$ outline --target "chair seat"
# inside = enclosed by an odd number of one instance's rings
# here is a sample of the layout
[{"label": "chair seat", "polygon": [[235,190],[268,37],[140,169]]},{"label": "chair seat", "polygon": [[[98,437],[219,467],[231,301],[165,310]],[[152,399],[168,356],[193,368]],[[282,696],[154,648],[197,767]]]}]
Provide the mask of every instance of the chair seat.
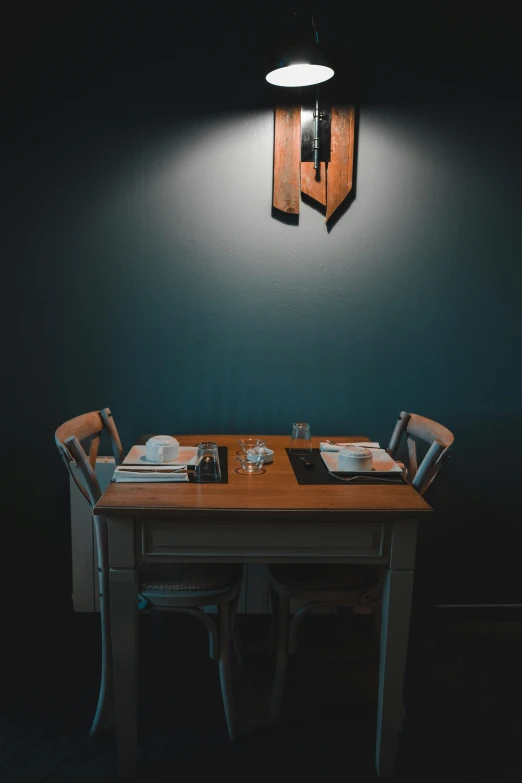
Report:
[{"label": "chair seat", "polygon": [[195,564],[190,563],[168,564],[147,564],[140,565],[139,574],[139,588],[140,592],[160,591],[165,592],[185,592],[192,591],[225,590],[233,585],[241,576],[241,565],[223,563]]},{"label": "chair seat", "polygon": [[383,569],[382,565],[372,566],[336,564],[301,564],[284,564],[270,567],[271,578],[282,585],[290,586],[295,590],[301,589],[306,592],[321,590],[345,590],[370,587],[376,582]]}]

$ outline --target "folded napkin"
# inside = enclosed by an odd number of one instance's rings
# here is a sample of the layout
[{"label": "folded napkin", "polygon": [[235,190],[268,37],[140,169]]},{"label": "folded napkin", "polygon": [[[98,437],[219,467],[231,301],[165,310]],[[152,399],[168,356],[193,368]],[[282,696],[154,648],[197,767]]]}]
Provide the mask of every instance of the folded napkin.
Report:
[{"label": "folded napkin", "polygon": [[343,448],[347,446],[357,446],[370,448],[375,449],[380,449],[380,446],[378,442],[352,442],[340,443],[336,445],[324,442],[320,442],[320,450],[325,451],[338,452]]},{"label": "folded napkin", "polygon": [[[188,481],[188,473],[182,470],[175,471],[172,467],[164,466],[157,466],[152,469],[147,467],[137,467],[131,470],[121,467],[116,468],[113,475],[113,481],[125,483],[151,483]],[[183,468],[187,466],[175,466]]]},{"label": "folded napkin", "polygon": [[164,483],[185,482],[189,481],[187,473],[181,473],[176,475],[155,477],[145,476],[142,475],[138,477],[120,476],[113,478],[114,483]]}]

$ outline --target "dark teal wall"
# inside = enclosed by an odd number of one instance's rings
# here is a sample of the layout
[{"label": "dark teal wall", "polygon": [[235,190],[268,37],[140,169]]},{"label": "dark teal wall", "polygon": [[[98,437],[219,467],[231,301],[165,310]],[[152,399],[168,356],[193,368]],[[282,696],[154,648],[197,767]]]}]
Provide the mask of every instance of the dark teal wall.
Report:
[{"label": "dark teal wall", "polygon": [[111,406],[126,447],[142,432],[228,432],[287,433],[295,417],[309,419],[316,434],[363,434],[386,444],[401,408],[439,420],[456,434],[454,455],[427,497],[438,513],[420,530],[417,600],[449,602],[521,601],[517,478],[521,422],[521,345],[520,106],[507,90],[482,93],[475,85],[434,83],[431,75],[406,73],[399,62],[394,69],[370,47],[359,55],[371,88],[359,105],[356,199],[329,232],[320,213],[303,203],[298,227],[271,215],[273,124],[272,95],[261,85],[233,84],[219,101],[220,83],[213,82],[206,102],[201,78],[169,79],[158,63],[146,67],[128,52],[124,66],[76,64],[77,83],[61,75],[27,93],[23,74],[14,95],[6,186],[10,210],[4,246],[7,409],[5,425],[17,461],[26,457],[25,438],[42,464],[27,492],[27,469],[12,465],[9,492],[15,500],[3,520],[9,530],[24,528],[68,541],[67,478],[53,446],[53,429],[66,418],[106,405]]}]

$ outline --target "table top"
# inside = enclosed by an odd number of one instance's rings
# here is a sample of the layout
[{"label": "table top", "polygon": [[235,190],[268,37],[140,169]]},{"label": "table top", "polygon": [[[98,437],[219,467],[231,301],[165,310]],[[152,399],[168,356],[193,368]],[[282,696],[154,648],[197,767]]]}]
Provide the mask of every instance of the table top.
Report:
[{"label": "table top", "polygon": [[[401,518],[417,518],[433,510],[410,485],[363,485],[351,484],[299,485],[285,450],[289,445],[289,435],[265,435],[249,434],[249,436],[262,438],[274,452],[273,463],[266,465],[264,473],[249,476],[236,473],[236,455],[242,435],[189,434],[177,437],[181,445],[195,445],[206,439],[228,448],[228,484],[168,483],[110,483],[95,507],[94,514],[105,516],[128,516],[167,517],[170,512],[176,514],[181,511],[194,512],[227,512],[287,512],[291,511],[306,512],[329,511],[358,512],[401,512]],[[366,436],[337,436],[333,440],[358,442],[368,440]],[[312,439],[312,446],[317,449],[324,436],[318,436]]]}]

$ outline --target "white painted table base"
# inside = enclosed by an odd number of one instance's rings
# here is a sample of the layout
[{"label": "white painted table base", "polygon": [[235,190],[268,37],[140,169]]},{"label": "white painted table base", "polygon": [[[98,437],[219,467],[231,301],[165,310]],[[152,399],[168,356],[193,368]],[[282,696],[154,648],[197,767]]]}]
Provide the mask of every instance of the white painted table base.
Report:
[{"label": "white painted table base", "polygon": [[[402,710],[402,689],[407,651],[413,583],[416,535],[416,521],[393,519],[389,511],[380,517],[386,528],[382,552],[373,557],[354,546],[351,552],[346,547],[346,534],[351,525],[363,535],[366,526],[373,531],[378,515],[355,515],[352,511],[345,524],[339,524],[339,550],[332,549],[332,538],[328,542],[328,550],[324,549],[324,521],[309,524],[305,549],[288,552],[288,545],[273,540],[274,528],[268,525],[252,526],[252,544],[246,540],[232,552],[217,544],[220,522],[208,522],[208,538],[198,530],[197,552],[185,546],[177,552],[165,545],[155,562],[330,562],[363,563],[389,562],[389,571],[384,589],[379,677],[375,765],[380,776],[393,774]],[[154,561],[142,529],[143,522],[138,518],[117,516],[108,518],[114,697],[118,756],[120,776],[131,777],[137,774],[137,726],[138,656],[137,563],[141,560]],[[175,533],[176,521],[153,522],[155,529],[159,524]]]}]

